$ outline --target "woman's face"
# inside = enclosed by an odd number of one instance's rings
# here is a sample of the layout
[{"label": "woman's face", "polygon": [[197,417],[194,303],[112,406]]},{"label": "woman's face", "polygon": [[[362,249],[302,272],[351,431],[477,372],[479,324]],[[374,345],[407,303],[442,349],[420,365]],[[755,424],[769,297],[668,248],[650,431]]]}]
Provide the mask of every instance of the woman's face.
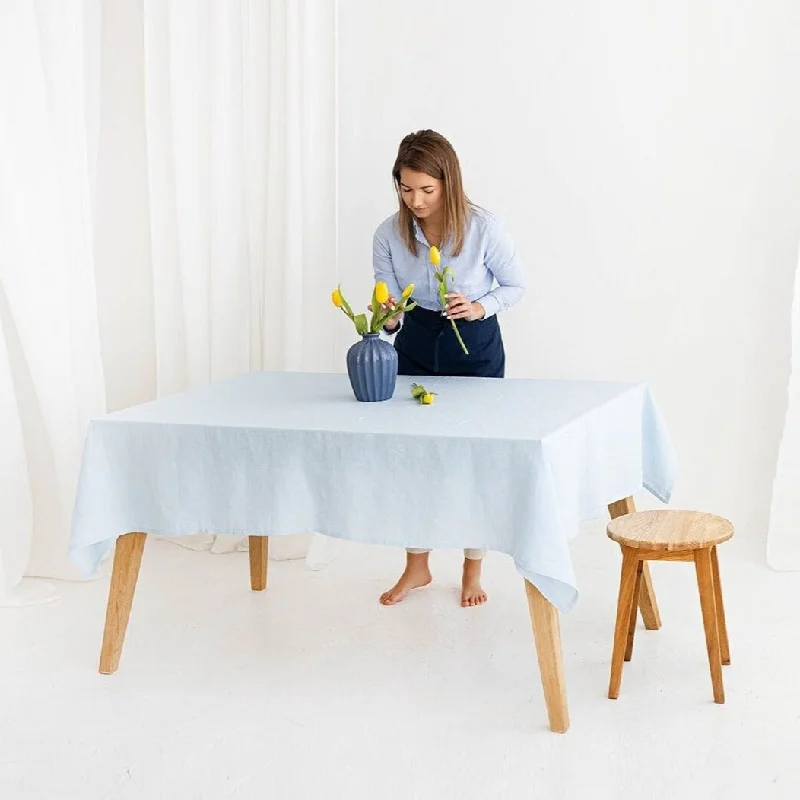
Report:
[{"label": "woman's face", "polygon": [[400,192],[402,200],[417,218],[422,221],[436,215],[442,209],[443,201],[443,182],[421,172],[416,172],[403,167],[400,172]]}]

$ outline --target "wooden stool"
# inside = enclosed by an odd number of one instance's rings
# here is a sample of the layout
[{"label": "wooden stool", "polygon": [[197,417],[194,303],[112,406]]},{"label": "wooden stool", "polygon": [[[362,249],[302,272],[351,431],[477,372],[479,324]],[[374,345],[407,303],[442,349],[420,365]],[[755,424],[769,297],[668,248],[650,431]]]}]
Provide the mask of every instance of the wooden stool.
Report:
[{"label": "wooden stool", "polygon": [[631,660],[637,614],[637,601],[640,591],[644,562],[648,560],[675,561],[693,561],[695,565],[715,703],[725,703],[721,664],[730,664],[729,645],[722,596],[716,546],[733,537],[733,526],[728,520],[711,514],[689,511],[663,510],[631,513],[612,520],[607,527],[608,536],[621,545],[623,555],[608,697],[615,700],[619,695],[623,662]]}]

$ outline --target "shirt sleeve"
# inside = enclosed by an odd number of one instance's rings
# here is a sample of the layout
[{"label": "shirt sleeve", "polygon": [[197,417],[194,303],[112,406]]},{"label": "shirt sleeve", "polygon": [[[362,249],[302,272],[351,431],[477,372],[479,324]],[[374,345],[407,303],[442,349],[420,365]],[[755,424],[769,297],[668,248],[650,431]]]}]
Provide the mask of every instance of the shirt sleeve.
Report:
[{"label": "shirt sleeve", "polygon": [[384,226],[380,225],[373,236],[373,269],[375,282],[384,281],[390,293],[398,302],[402,293],[394,270],[388,238],[384,230]]},{"label": "shirt sleeve", "polygon": [[485,266],[492,274],[498,286],[477,300],[485,309],[485,319],[516,304],[522,297],[526,289],[525,275],[517,257],[514,242],[504,227],[498,221],[491,219],[488,225],[485,257]]}]

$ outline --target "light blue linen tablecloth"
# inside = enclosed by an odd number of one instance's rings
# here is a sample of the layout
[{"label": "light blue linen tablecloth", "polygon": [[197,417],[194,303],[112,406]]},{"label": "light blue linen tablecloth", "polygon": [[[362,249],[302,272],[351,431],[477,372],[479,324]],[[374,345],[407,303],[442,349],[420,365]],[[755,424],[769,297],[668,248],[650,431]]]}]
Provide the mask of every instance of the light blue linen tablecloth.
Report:
[{"label": "light blue linen tablecloth", "polygon": [[90,575],[119,535],[134,531],[169,535],[212,533],[279,535],[314,531],[342,539],[399,547],[440,548],[483,547],[511,555],[518,570],[560,610],[570,610],[578,595],[568,544],[578,531],[579,521],[607,515],[606,505],[645,489],[667,503],[675,480],[676,457],[647,385],[600,382],[459,378],[424,378],[425,386],[439,393],[433,406],[422,406],[410,398],[411,378],[399,377],[394,399],[383,403],[357,403],[345,374],[250,373],[111,414],[91,422],[87,435],[73,516],[69,558]]}]

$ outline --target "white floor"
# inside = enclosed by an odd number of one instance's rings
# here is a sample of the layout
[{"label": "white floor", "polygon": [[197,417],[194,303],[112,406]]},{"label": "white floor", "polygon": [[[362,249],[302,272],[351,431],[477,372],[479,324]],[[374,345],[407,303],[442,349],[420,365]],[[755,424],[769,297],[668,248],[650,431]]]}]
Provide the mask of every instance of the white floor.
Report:
[{"label": "white floor", "polygon": [[800,798],[800,574],[778,574],[726,547],[719,549],[734,663],[724,670],[727,704],[713,705],[693,570],[687,564],[654,564],[653,571],[664,627],[657,633],[638,629],[633,661],[626,667],[619,701],[605,699],[620,556],[614,546],[600,535],[578,538],[573,547],[582,595],[576,609],[561,618],[572,725],[566,736],[548,732],[522,582],[507,557],[490,554],[484,567],[490,604],[475,610],[458,606],[459,553],[434,553],[435,584],[393,608],[380,607],[376,598],[395,578],[403,555],[391,550],[347,545],[336,562],[316,573],[299,562],[271,562],[268,591],[250,593],[246,553],[220,556],[191,552],[160,541],[148,543],[120,671],[111,677],[96,672],[108,580],[62,585],[59,603],[25,609],[0,609],[0,797],[4,800],[129,800],[253,798],[435,798],[593,798],[718,798],[754,793],[760,798]]}]

